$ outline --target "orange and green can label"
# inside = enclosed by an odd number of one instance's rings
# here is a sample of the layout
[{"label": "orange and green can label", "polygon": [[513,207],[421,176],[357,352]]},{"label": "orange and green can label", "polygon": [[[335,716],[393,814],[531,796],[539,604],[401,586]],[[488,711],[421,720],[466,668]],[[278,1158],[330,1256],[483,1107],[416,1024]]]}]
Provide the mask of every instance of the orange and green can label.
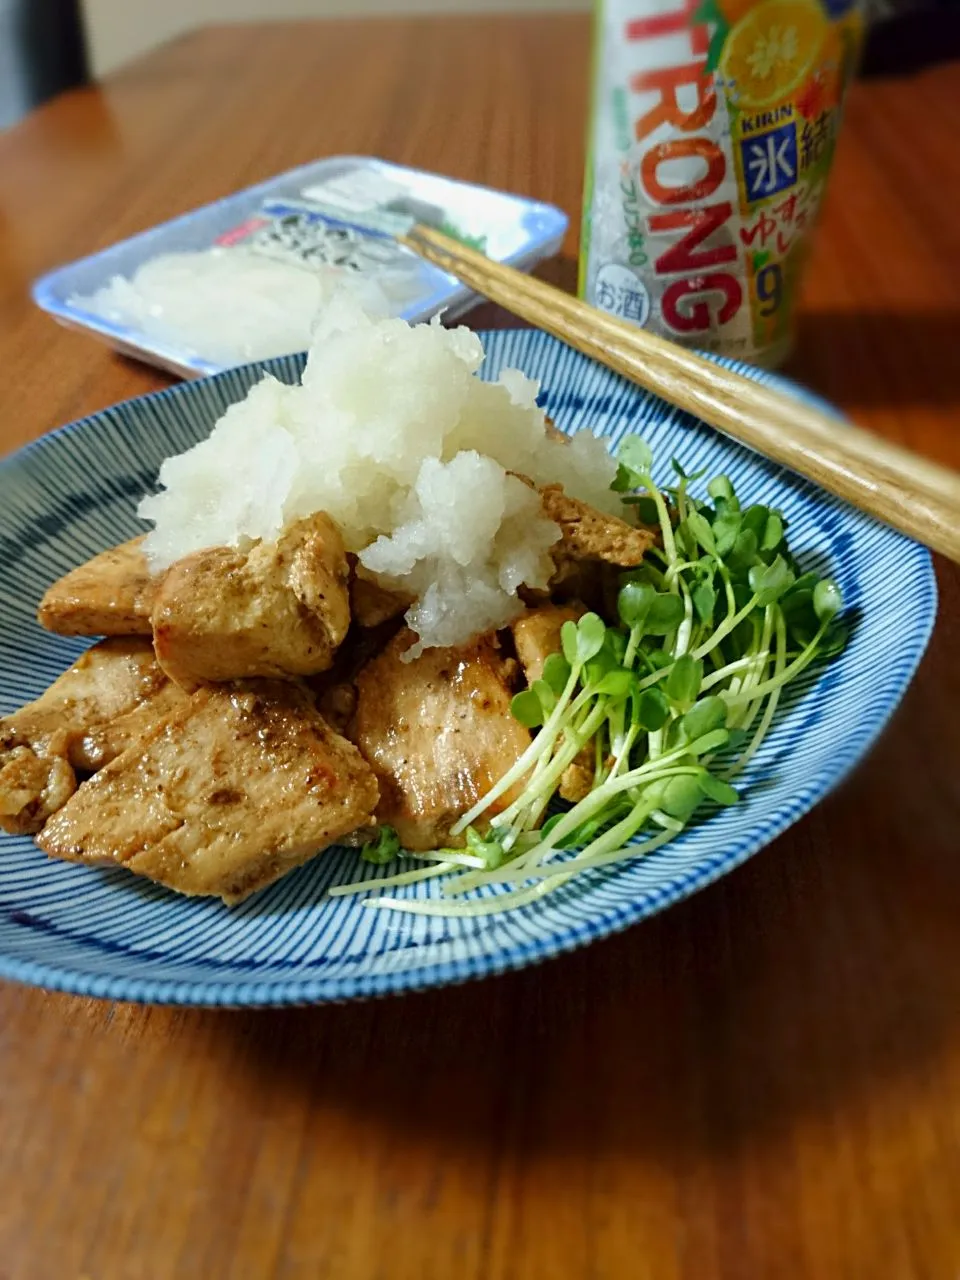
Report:
[{"label": "orange and green can label", "polygon": [[600,308],[690,345],[759,363],[776,364],[788,350],[797,286],[831,167],[845,91],[855,67],[863,23],[856,0],[606,0],[596,14],[593,103],[581,256],[581,293]]}]

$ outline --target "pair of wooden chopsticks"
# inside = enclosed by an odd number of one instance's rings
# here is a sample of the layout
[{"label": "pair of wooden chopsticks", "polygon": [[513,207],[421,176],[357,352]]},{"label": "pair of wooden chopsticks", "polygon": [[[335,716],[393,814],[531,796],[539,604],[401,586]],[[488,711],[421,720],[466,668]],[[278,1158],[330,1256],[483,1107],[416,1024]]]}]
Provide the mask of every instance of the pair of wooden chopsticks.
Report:
[{"label": "pair of wooden chopsticks", "polygon": [[417,224],[398,239],[409,248],[490,299],[678,407],[798,473],[953,560],[960,563],[960,475],[834,417],[769,386],[761,385],[645,330],[635,328],[555,288],[487,257],[432,228]]}]

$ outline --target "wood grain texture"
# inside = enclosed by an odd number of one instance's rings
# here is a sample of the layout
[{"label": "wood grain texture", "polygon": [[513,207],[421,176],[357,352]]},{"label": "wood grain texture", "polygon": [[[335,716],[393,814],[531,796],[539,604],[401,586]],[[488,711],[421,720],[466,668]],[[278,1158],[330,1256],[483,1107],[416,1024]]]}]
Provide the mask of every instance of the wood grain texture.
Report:
[{"label": "wood grain texture", "polygon": [[[631,932],[540,968],[456,989],[362,1005],[251,1014],[145,1009],[0,987],[0,1276],[5,1280],[258,1280],[262,1277],[410,1280],[621,1280],[954,1280],[960,1273],[960,928],[960,573],[940,564],[941,618],[929,653],[891,728],[857,774],[776,845],[715,887]],[[28,281],[44,269],[280,169],[331,152],[367,152],[536,195],[578,213],[589,30],[576,16],[220,28],[179,40],[94,90],[67,95],[0,139],[0,444],[6,451],[58,424],[165,380],[57,327],[27,302]],[[958,68],[946,66],[904,79],[856,86],[805,294],[794,373],[871,428],[949,465],[959,465]],[[576,233],[544,277],[572,286]],[[473,321],[504,323],[503,312],[483,306]]]}]

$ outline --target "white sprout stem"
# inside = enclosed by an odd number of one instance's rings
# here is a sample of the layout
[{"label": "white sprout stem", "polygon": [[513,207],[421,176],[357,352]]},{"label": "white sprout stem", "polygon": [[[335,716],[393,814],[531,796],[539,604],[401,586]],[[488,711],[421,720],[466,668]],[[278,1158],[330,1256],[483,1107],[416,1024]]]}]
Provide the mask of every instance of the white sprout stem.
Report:
[{"label": "white sprout stem", "polygon": [[741,693],[732,698],[722,694],[731,706],[741,702],[765,697],[776,689],[790,682],[806,668],[816,656],[818,647],[827,627],[827,623],[822,623],[816,634],[809,644],[795,660],[783,669],[779,677],[773,677],[752,688],[746,697]]},{"label": "white sprout stem", "polygon": [[693,658],[701,659],[713,650],[756,608],[758,598],[754,594],[739,611],[727,617],[717,628],[710,639],[693,651]]},{"label": "white sprout stem", "polygon": [[733,615],[736,611],[736,599],[732,581],[729,571],[724,563],[720,560],[719,565],[719,571],[724,584],[728,616]]},{"label": "white sprout stem", "polygon": [[631,627],[622,665],[628,670],[632,669],[633,665],[642,635],[642,629],[639,627]]},{"label": "white sprout stem", "polygon": [[521,892],[500,894],[480,902],[460,903],[446,901],[414,901],[389,897],[366,900],[362,905],[367,908],[391,910],[412,915],[450,917],[475,917],[493,914],[527,905],[556,888],[575,873],[571,872],[554,877],[552,881],[543,881]]},{"label": "white sprout stem", "polygon": [[[729,780],[744,769],[756,753],[766,736],[776,710],[783,687],[782,683],[772,691],[759,725],[752,739],[744,753],[727,771],[725,775]],[[774,680],[783,673],[786,659],[786,629],[782,611],[778,609],[776,623],[776,655],[774,665]]]},{"label": "white sprout stem", "polygon": [[[721,641],[734,630],[736,626],[745,619],[756,606],[755,595],[739,612],[725,620],[717,629],[710,640],[689,651],[694,659],[701,659],[714,650]],[[639,681],[637,688],[641,691],[668,677],[673,667],[673,663],[656,671]]]},{"label": "white sprout stem", "polygon": [[335,897],[363,893],[367,893],[414,883],[450,873],[457,869],[457,865],[445,862],[440,865],[436,865],[388,877],[355,882],[330,888],[327,892],[329,897]]},{"label": "white sprout stem", "polygon": [[630,753],[639,734],[639,727],[633,723],[626,733],[611,766],[609,777],[613,778],[619,775],[624,764],[629,761]]},{"label": "white sprout stem", "polygon": [[648,493],[652,498],[656,506],[663,539],[664,551],[667,561],[667,568],[664,576],[669,584],[675,571],[675,566],[678,560],[677,549],[669,514],[660,489],[654,482],[651,476],[644,475],[641,478]]},{"label": "white sprout stem", "polygon": [[626,718],[627,700],[624,699],[608,709],[607,725],[610,749],[610,754],[615,757],[621,752],[628,732],[626,725]]},{"label": "white sprout stem", "polygon": [[[539,794],[546,791],[546,803],[561,778],[563,773],[602,725],[606,717],[607,705],[605,699],[601,701],[556,752],[539,780]],[[498,822],[510,823],[521,810],[532,802],[521,797],[498,816]]]},{"label": "white sprout stem", "polygon": [[678,658],[686,652],[690,644],[693,621],[693,603],[691,594],[683,578],[677,578],[684,604],[684,617],[678,628],[673,648],[674,657]]},{"label": "white sprout stem", "polygon": [[[618,825],[623,828],[629,822],[634,830],[619,834],[614,842],[616,847],[608,849],[598,847],[608,843],[605,837],[614,835],[614,828],[574,857],[563,862],[550,865],[543,864],[523,871],[506,869],[497,874],[496,880],[487,883],[507,883],[534,880],[542,882],[557,881],[565,882],[572,875],[599,867],[633,859],[653,851],[676,836],[677,827],[673,826],[659,834],[641,843],[628,847],[624,847],[624,842],[637,828],[633,812]],[[452,885],[444,887],[450,892],[457,893],[462,892]],[[643,821],[653,814],[645,814]]]},{"label": "white sprout stem", "polygon": [[[588,820],[614,796],[651,781],[683,774],[694,775],[700,772],[699,767],[686,766],[663,768],[663,760],[659,760],[651,776],[647,765],[617,779],[608,780],[597,792],[592,792],[569,811],[546,836],[522,856],[511,860],[509,864],[487,871],[465,872],[443,888],[447,896],[458,896],[482,884],[498,883],[528,879],[533,871],[554,856],[564,852],[557,844],[583,822]],[[679,756],[686,748],[679,748],[671,754]],[[642,803],[642,795],[636,803]]]},{"label": "white sprout stem", "polygon": [[717,684],[740,673],[748,674],[756,669],[757,663],[762,660],[764,664],[769,657],[769,652],[762,651],[734,661],[706,676],[701,685],[701,693],[711,688]]},{"label": "white sprout stem", "polygon": [[[507,833],[501,838],[501,844],[505,852],[509,852],[513,847],[526,826],[534,824],[529,821],[529,811],[536,806],[542,794],[544,775],[554,757],[551,750],[546,750],[541,755],[520,796],[499,814],[495,816],[495,825],[499,828],[508,827]],[[543,799],[543,808],[548,803],[552,788],[550,788]],[[565,742],[569,738],[570,730],[565,727],[562,731]]]},{"label": "white sprout stem", "polygon": [[576,664],[572,669],[566,685],[554,709],[544,725],[526,750],[516,762],[476,803],[452,828],[452,834],[457,835],[461,833],[495,801],[530,772],[543,754],[551,750],[562,727],[562,721],[567,709],[567,705],[579,679],[582,664]]},{"label": "white sprout stem", "polygon": [[[648,821],[653,808],[640,801],[630,813],[584,848],[571,862],[578,864],[589,861],[592,856],[601,855],[617,850],[621,850],[625,842]],[[571,863],[564,863],[562,869],[567,870]]]},{"label": "white sprout stem", "polygon": [[760,632],[759,651],[752,655],[753,662],[749,670],[737,684],[736,690],[732,685],[728,692],[744,699],[740,713],[735,710],[728,711],[729,719],[742,729],[747,731],[763,704],[763,697],[756,698],[753,691],[765,678],[771,655],[775,613],[779,611],[775,605],[767,605],[764,611],[764,621]]},{"label": "white sprout stem", "polygon": [[590,793],[563,816],[531,853],[544,854],[553,849],[568,835],[607,804],[612,797],[641,784],[648,783],[663,776],[672,776],[683,773],[696,774],[700,769],[689,766],[674,768],[664,767],[673,759],[678,759],[689,752],[689,744],[685,744],[669,753],[616,778],[612,778],[595,791]]}]

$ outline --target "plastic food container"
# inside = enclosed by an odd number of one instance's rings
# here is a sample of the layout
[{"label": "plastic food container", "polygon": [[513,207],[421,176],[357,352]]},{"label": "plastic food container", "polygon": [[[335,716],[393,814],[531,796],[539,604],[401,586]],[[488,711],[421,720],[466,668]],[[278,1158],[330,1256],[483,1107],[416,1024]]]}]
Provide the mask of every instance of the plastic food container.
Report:
[{"label": "plastic food container", "polygon": [[[567,227],[568,217],[554,206],[367,157],[332,157],[292,170],[155,227],[41,277],[33,286],[34,301],[67,327],[89,332],[118,350],[186,378],[205,375],[259,356],[211,357],[198,349],[204,344],[158,328],[150,317],[142,321],[93,299],[133,278],[139,269],[161,256],[240,246],[264,261],[281,262],[303,268],[337,269],[389,285],[392,312],[414,323],[442,312],[450,319],[471,307],[477,296],[460,282],[395,243],[392,233],[412,217],[483,247],[488,256],[526,271],[558,251]],[[290,349],[306,347],[306,339]]]}]

